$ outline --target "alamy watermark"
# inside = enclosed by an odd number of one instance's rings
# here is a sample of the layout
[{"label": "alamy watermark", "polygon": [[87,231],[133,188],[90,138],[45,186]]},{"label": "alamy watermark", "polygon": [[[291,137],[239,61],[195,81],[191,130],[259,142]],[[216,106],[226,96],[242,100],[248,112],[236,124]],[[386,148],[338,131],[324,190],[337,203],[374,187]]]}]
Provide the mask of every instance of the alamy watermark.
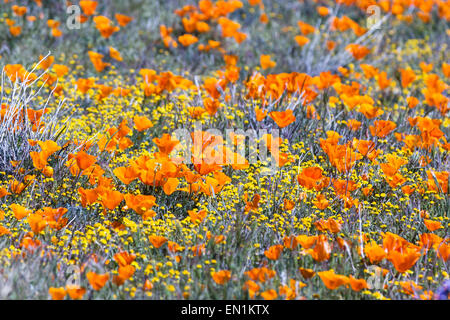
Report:
[{"label": "alamy watermark", "polygon": [[80,6],[76,5],[72,5],[67,7],[66,12],[67,14],[66,25],[69,30],[77,30],[81,29],[81,19],[80,21],[81,15],[81,10]]},{"label": "alamy watermark", "polygon": [[376,5],[371,5],[367,7],[366,12],[369,15],[367,19],[366,24],[367,29],[378,30],[382,29],[381,26],[381,21],[382,19],[381,14],[381,10],[380,6]]}]

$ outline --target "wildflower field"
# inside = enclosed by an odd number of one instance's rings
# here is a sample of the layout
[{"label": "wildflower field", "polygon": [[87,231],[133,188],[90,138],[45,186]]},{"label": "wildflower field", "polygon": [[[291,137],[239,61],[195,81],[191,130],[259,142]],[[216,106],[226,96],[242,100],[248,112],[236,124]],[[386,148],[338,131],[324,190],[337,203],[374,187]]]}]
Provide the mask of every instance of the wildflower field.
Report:
[{"label": "wildflower field", "polygon": [[124,1],[0,0],[0,65],[1,73],[0,144],[0,299],[339,299],[447,299],[450,291],[449,179],[450,159],[450,0],[199,0],[132,0]]}]

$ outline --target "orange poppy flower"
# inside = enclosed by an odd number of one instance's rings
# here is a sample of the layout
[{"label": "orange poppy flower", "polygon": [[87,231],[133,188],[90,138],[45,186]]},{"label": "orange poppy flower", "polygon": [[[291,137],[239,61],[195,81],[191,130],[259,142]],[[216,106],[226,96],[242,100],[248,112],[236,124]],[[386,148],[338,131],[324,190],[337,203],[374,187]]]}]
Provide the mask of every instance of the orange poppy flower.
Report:
[{"label": "orange poppy flower", "polygon": [[178,41],[184,46],[187,47],[193,44],[198,42],[198,38],[197,37],[190,34],[185,34],[178,37]]},{"label": "orange poppy flower", "polygon": [[204,210],[201,210],[197,212],[196,210],[188,210],[188,214],[190,218],[190,220],[194,223],[198,222],[201,223],[205,218],[207,214],[208,213]]},{"label": "orange poppy flower", "polygon": [[307,35],[314,32],[315,30],[315,28],[311,25],[307,23],[300,21],[297,22],[299,28],[303,35]]},{"label": "orange poppy flower", "polygon": [[346,123],[349,129],[353,131],[357,131],[360,127],[361,126],[361,122],[354,119],[350,119],[346,121]]},{"label": "orange poppy flower", "polygon": [[115,17],[118,23],[121,27],[125,27],[127,25],[132,21],[133,21],[133,17],[128,16],[121,14],[117,14],[119,13],[115,14]]},{"label": "orange poppy flower", "polygon": [[263,12],[264,13],[261,13],[259,20],[261,23],[266,24],[269,22],[269,19],[267,14]]},{"label": "orange poppy flower", "polygon": [[294,37],[294,39],[298,45],[302,47],[303,46],[310,42],[309,38],[306,37],[302,35],[298,35]]},{"label": "orange poppy flower", "polygon": [[427,186],[430,191],[438,192],[441,193],[441,192],[445,194],[448,193],[448,183],[450,175],[450,173],[445,171],[441,172],[427,170],[427,178],[428,176]]},{"label": "orange poppy flower", "polygon": [[27,236],[23,238],[20,244],[20,247],[24,248],[30,251],[34,251],[35,250],[42,245],[39,239],[37,239],[33,240],[31,237]]},{"label": "orange poppy flower", "polygon": [[212,98],[206,97],[208,98],[203,99],[204,108],[208,114],[212,116],[212,115],[216,114],[216,113],[220,106],[220,101]]},{"label": "orange poppy flower", "polygon": [[263,110],[257,107],[255,107],[256,120],[259,122],[263,120],[267,115],[268,111],[267,110]]},{"label": "orange poppy flower", "polygon": [[149,240],[155,248],[160,248],[163,244],[167,242],[167,238],[166,238],[162,236],[152,235],[153,236],[149,236]]},{"label": "orange poppy flower", "polygon": [[61,37],[62,35],[62,31],[60,29],[56,28],[52,28],[51,31],[52,36],[58,38],[56,37]]},{"label": "orange poppy flower", "polygon": [[296,242],[297,240],[304,249],[308,249],[312,247],[316,242],[318,238],[317,236],[310,236],[304,235],[300,235],[296,237]]},{"label": "orange poppy flower", "polygon": [[395,130],[397,126],[395,122],[384,120],[376,120],[373,125],[369,127],[370,133],[374,136],[381,137],[379,138],[384,138],[390,133],[394,130]]},{"label": "orange poppy flower", "polygon": [[105,286],[107,281],[108,281],[110,276],[109,273],[102,274],[98,274],[94,272],[89,272],[85,275],[93,289],[97,291],[101,289]]},{"label": "orange poppy flower", "polygon": [[400,69],[401,77],[401,84],[403,88],[405,88],[409,86],[416,78],[416,76],[413,70],[409,69]]},{"label": "orange poppy flower", "polygon": [[372,51],[368,48],[364,46],[357,44],[350,44],[346,46],[346,50],[351,53],[354,58],[354,59],[359,60],[363,58],[371,52]]},{"label": "orange poppy flower", "polygon": [[86,292],[86,288],[74,285],[67,285],[66,287],[66,291],[72,300],[81,300]]},{"label": "orange poppy flower", "polygon": [[280,256],[283,249],[283,245],[274,245],[270,247],[269,247],[264,253],[267,258],[271,260],[278,260]]},{"label": "orange poppy flower", "polygon": [[19,36],[20,35],[22,31],[22,27],[20,26],[10,26],[9,29],[10,34],[15,37]]},{"label": "orange poppy flower", "polygon": [[125,265],[127,266],[120,266],[118,270],[118,272],[119,274],[114,276],[113,279],[113,283],[119,286],[123,284],[124,282],[130,278],[131,278],[135,271],[135,267],[130,265]]},{"label": "orange poppy flower", "polygon": [[374,66],[366,64],[360,64],[360,66],[364,73],[365,78],[366,78],[369,80],[373,78],[379,73],[379,69],[374,67]]},{"label": "orange poppy flower", "polygon": [[152,140],[158,147],[161,153],[165,154],[166,155],[170,154],[175,147],[180,142],[177,140],[173,140],[171,139],[171,135],[167,134],[162,134],[164,135],[160,138],[155,138]]},{"label": "orange poppy flower", "polygon": [[367,104],[363,103],[365,104],[361,104],[358,110],[360,112],[364,114],[364,117],[365,115],[367,119],[372,119],[379,116],[383,114],[384,112],[381,108],[373,106],[374,105]]},{"label": "orange poppy flower", "polygon": [[[285,299],[288,300],[292,300],[296,298],[297,297],[296,292],[296,284],[295,280],[291,279],[292,282],[290,286],[284,285],[279,286],[279,292],[280,296],[285,296]],[[300,285],[302,284],[299,280]]]},{"label": "orange poppy flower", "polygon": [[106,67],[110,65],[110,63],[106,63],[102,61],[102,60],[104,56],[101,54],[91,51],[88,52],[89,57],[97,72],[102,72]]},{"label": "orange poppy flower", "polygon": [[148,291],[152,289],[153,287],[153,286],[152,282],[148,279],[146,279],[146,281],[144,283],[143,287],[144,291]]},{"label": "orange poppy flower", "polygon": [[314,270],[305,268],[299,268],[299,270],[302,275],[305,279],[309,279],[313,277],[315,274]]},{"label": "orange poppy flower", "polygon": [[62,287],[59,288],[51,287],[50,286],[49,291],[50,296],[51,294],[52,300],[63,300],[65,297],[67,293],[66,290]]},{"label": "orange poppy flower", "polygon": [[26,14],[28,10],[28,8],[24,6],[13,5],[12,8],[13,11],[15,15],[20,16],[22,16]]},{"label": "orange poppy flower", "polygon": [[125,266],[129,265],[134,261],[136,257],[134,254],[130,254],[126,251],[122,251],[120,252],[119,252],[114,255],[114,259],[119,265],[120,266]]},{"label": "orange poppy flower", "polygon": [[12,232],[8,229],[2,226],[0,226],[0,237],[6,235],[10,235],[11,233]]},{"label": "orange poppy flower", "polygon": [[83,12],[86,16],[90,16],[94,14],[98,4],[97,1],[83,0],[81,0],[79,4]]},{"label": "orange poppy flower", "polygon": [[30,210],[20,205],[16,204],[11,204],[10,207],[16,219],[20,220],[32,213],[32,210]]},{"label": "orange poppy flower", "polygon": [[262,3],[262,0],[249,0],[249,4],[252,6],[259,5]]},{"label": "orange poppy flower", "polygon": [[424,288],[421,286],[416,284],[415,282],[411,281],[402,281],[399,283],[404,293],[405,293],[409,295],[414,295],[418,293],[418,291],[422,290]]},{"label": "orange poppy flower", "polygon": [[363,279],[357,279],[350,275],[349,278],[349,282],[351,287],[353,291],[359,292],[360,291],[363,289],[367,289],[368,287],[367,282]]},{"label": "orange poppy flower", "polygon": [[96,29],[98,30],[103,38],[108,38],[114,33],[120,30],[121,29],[117,26],[113,25],[111,20],[104,16],[95,16],[93,20],[95,24]]},{"label": "orange poppy flower", "polygon": [[88,92],[87,91],[95,85],[95,80],[92,78],[85,79],[81,78],[78,78],[76,82],[77,89],[82,93],[84,94]]},{"label": "orange poppy flower", "polygon": [[265,70],[269,68],[272,68],[276,66],[276,62],[272,61],[270,55],[261,55],[260,57],[260,61],[261,67]]},{"label": "orange poppy flower", "polygon": [[409,97],[406,99],[407,103],[409,109],[412,109],[419,104],[419,100],[415,97]]},{"label": "orange poppy flower", "polygon": [[297,237],[296,237],[292,235],[288,237],[287,236],[283,238],[283,243],[284,247],[292,250],[296,249],[299,244],[298,240],[297,242]]},{"label": "orange poppy flower", "polygon": [[269,113],[269,115],[275,122],[280,128],[283,128],[294,122],[297,119],[294,115],[292,110],[289,109],[285,111],[274,111]]},{"label": "orange poppy flower", "polygon": [[47,222],[41,215],[37,214],[30,214],[27,218],[28,224],[29,224],[31,229],[35,234],[39,234],[48,224]]},{"label": "orange poppy flower", "polygon": [[118,61],[123,61],[123,59],[119,51],[112,47],[109,47],[109,56],[114,59]]},{"label": "orange poppy flower", "polygon": [[442,224],[438,221],[428,220],[430,219],[424,219],[424,223],[428,230],[432,232],[439,229],[443,228]]},{"label": "orange poppy flower", "polygon": [[318,272],[318,274],[321,279],[326,287],[331,290],[334,290],[340,287],[340,286],[348,284],[351,280],[346,276],[335,274],[336,273],[332,270],[328,270],[330,271],[326,271]]},{"label": "orange poppy flower", "polygon": [[444,242],[442,242],[437,248],[437,254],[439,258],[446,262],[450,260],[450,244],[448,244]]},{"label": "orange poppy flower", "polygon": [[[336,42],[331,40],[329,40],[326,42],[326,46],[329,51],[332,51],[336,46]],[[340,72],[345,76],[348,76],[349,72],[345,71],[348,69],[341,67],[339,67],[338,70]]]},{"label": "orange poppy flower", "polygon": [[105,209],[114,210],[121,202],[124,198],[124,195],[118,191],[114,190],[109,189],[99,192],[99,194],[101,198],[101,202]]},{"label": "orange poppy flower", "polygon": [[247,280],[244,284],[242,289],[244,290],[248,290],[249,296],[252,300],[256,295],[256,293],[260,290],[260,286],[255,282],[251,280]]},{"label": "orange poppy flower", "polygon": [[10,195],[12,194],[8,192],[6,188],[0,187],[0,198],[2,198],[8,195]]},{"label": "orange poppy flower", "polygon": [[444,62],[442,65],[442,71],[445,77],[450,78],[450,64]]},{"label": "orange poppy flower", "polygon": [[170,195],[176,191],[179,184],[179,180],[176,178],[168,178],[164,184],[163,185],[163,190],[166,195]]},{"label": "orange poppy flower", "polygon": [[69,71],[69,68],[66,66],[58,64],[54,64],[52,70],[56,73],[57,77],[62,77],[66,75]]},{"label": "orange poppy flower", "polygon": [[255,281],[265,282],[265,281],[274,277],[275,277],[276,273],[274,270],[271,270],[265,267],[260,267],[262,268],[254,268],[244,273],[250,278]]},{"label": "orange poppy flower", "polygon": [[217,284],[222,285],[229,281],[231,278],[231,272],[228,270],[219,270],[221,271],[213,272],[211,274],[212,278]]},{"label": "orange poppy flower", "polygon": [[269,289],[261,293],[261,297],[265,300],[273,300],[277,298],[278,296],[277,292],[273,289]]},{"label": "orange poppy flower", "polygon": [[387,259],[392,262],[395,268],[398,272],[403,273],[410,269],[417,261],[421,255],[416,248],[407,247],[401,251],[393,250],[389,251]]},{"label": "orange poppy flower", "polygon": [[295,206],[295,202],[291,200],[285,199],[283,200],[284,206],[284,210],[288,211],[293,209]]},{"label": "orange poppy flower", "polygon": [[45,70],[50,68],[50,67],[54,61],[54,56],[47,56],[44,60],[44,58],[41,54],[39,57],[40,62],[37,68]]},{"label": "orange poppy flower", "polygon": [[96,161],[96,157],[88,154],[84,151],[82,150],[78,152],[75,157],[78,168],[82,169],[80,170],[85,170],[92,166]]},{"label": "orange poppy flower", "polygon": [[383,72],[381,72],[376,76],[378,84],[381,90],[383,90],[389,87],[392,81],[392,80],[387,78],[387,74],[384,70]]},{"label": "orange poppy flower", "polygon": [[419,247],[427,249],[428,250],[432,247],[436,248],[442,243],[443,239],[440,237],[434,234],[430,233],[424,233],[420,235]]},{"label": "orange poppy flower", "polygon": [[366,244],[364,248],[364,252],[367,256],[372,264],[373,264],[377,263],[381,261],[386,257],[386,253],[384,249],[380,246],[375,243],[376,242],[371,242],[370,244]]},{"label": "orange poppy flower", "polygon": [[325,235],[319,235],[316,239],[315,245],[314,248],[308,250],[308,252],[314,260],[320,262],[325,261],[329,259],[331,254],[331,246],[328,241]]},{"label": "orange poppy flower", "polygon": [[327,230],[333,233],[337,233],[340,232],[341,228],[341,224],[335,220],[330,217],[328,220],[325,220],[321,219],[315,222],[314,224],[319,231],[327,231]]},{"label": "orange poppy flower", "polygon": [[297,176],[297,180],[300,185],[308,189],[313,189],[317,191],[319,191],[325,187],[328,179],[322,174],[323,170],[321,168],[317,167],[306,167],[308,168],[303,168],[299,175]]},{"label": "orange poppy flower", "polygon": [[330,11],[327,7],[322,6],[318,6],[316,9],[319,15],[324,16],[325,16],[329,15]]},{"label": "orange poppy flower", "polygon": [[137,214],[141,215],[144,220],[155,215],[157,214],[152,210],[151,209],[155,204],[156,199],[154,196],[150,195],[138,195],[126,194],[124,197],[125,200],[128,208],[133,209]]},{"label": "orange poppy flower", "polygon": [[114,175],[121,181],[125,184],[127,185],[129,184],[138,177],[138,174],[134,168],[134,167],[129,166],[131,167],[118,167],[113,170]]}]

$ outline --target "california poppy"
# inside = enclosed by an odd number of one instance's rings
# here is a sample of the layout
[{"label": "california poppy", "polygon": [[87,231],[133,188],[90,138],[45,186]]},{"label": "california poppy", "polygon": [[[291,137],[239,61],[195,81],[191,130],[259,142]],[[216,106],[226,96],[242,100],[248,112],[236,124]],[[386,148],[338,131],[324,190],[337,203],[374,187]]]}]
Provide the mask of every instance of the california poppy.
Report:
[{"label": "california poppy", "polygon": [[103,288],[108,280],[109,280],[109,273],[102,274],[98,274],[94,272],[89,272],[85,275],[93,289],[97,291]]},{"label": "california poppy", "polygon": [[387,135],[393,131],[397,127],[396,123],[391,121],[385,120],[376,120],[373,125],[369,127],[370,133],[374,136],[376,136],[382,138],[386,137]]},{"label": "california poppy", "polygon": [[199,223],[203,221],[207,214],[208,213],[204,210],[197,211],[195,210],[188,210],[188,214],[190,218],[190,220],[194,223],[199,222]]},{"label": "california poppy", "polygon": [[264,253],[267,258],[271,260],[278,260],[280,256],[283,249],[283,246],[281,245],[274,245],[270,247]]},{"label": "california poppy", "polygon": [[128,16],[121,14],[117,13],[116,12],[115,17],[118,22],[118,24],[122,27],[124,27],[130,23],[133,19],[133,17]]},{"label": "california poppy", "polygon": [[32,213],[32,210],[30,210],[20,205],[14,203],[10,205],[11,210],[12,210],[14,215],[16,219],[20,220]]},{"label": "california poppy", "polygon": [[432,232],[439,229],[443,228],[441,223],[439,221],[435,221],[428,219],[424,219],[424,223],[428,230]]},{"label": "california poppy", "polygon": [[212,278],[217,284],[222,285],[229,281],[231,277],[231,272],[228,270],[219,270],[221,271],[213,272],[211,273]]},{"label": "california poppy", "polygon": [[82,287],[74,285],[67,285],[66,287],[66,291],[72,300],[78,300],[82,299],[86,291],[86,289]]},{"label": "california poppy", "polygon": [[269,116],[274,120],[277,125],[281,128],[287,127],[287,126],[292,123],[297,119],[294,115],[292,110],[289,109],[285,111],[274,111],[269,113]]},{"label": "california poppy", "polygon": [[190,34],[185,34],[178,37],[178,41],[184,46],[187,47],[199,41],[197,37]]},{"label": "california poppy", "polygon": [[364,279],[357,279],[350,275],[349,278],[349,282],[352,289],[354,291],[358,292],[362,290],[362,289],[366,289],[369,287]]},{"label": "california poppy", "polygon": [[277,292],[273,289],[269,289],[261,293],[261,297],[265,300],[273,300],[277,298],[278,296]]},{"label": "california poppy", "polygon": [[334,270],[328,270],[330,271],[326,271],[318,272],[318,274],[321,279],[326,287],[331,290],[334,290],[343,285],[349,284],[350,280],[347,276],[340,275],[335,273]]},{"label": "california poppy", "polygon": [[383,248],[375,243],[376,242],[372,242],[370,243],[365,245],[364,249],[364,253],[366,254],[372,264],[377,263],[383,260],[387,255]]},{"label": "california poppy", "polygon": [[306,268],[299,268],[299,270],[302,275],[305,279],[308,279],[312,278],[315,274],[314,270]]},{"label": "california poppy", "polygon": [[109,56],[114,59],[118,61],[122,61],[123,59],[119,51],[112,47],[109,47]]},{"label": "california poppy", "polygon": [[387,259],[392,262],[394,266],[398,272],[403,273],[410,269],[417,261],[421,255],[416,248],[408,248],[403,249],[402,251],[393,250],[389,251]]},{"label": "california poppy", "polygon": [[120,252],[119,252],[114,255],[114,259],[119,265],[120,266],[125,266],[129,265],[135,260],[136,256],[136,255],[128,253],[127,251],[122,251]]},{"label": "california poppy", "polygon": [[149,239],[152,244],[155,248],[160,248],[163,244],[167,242],[167,238],[163,237],[164,236],[151,235],[150,237],[149,235]]},{"label": "california poppy", "polygon": [[62,287],[59,288],[51,287],[50,286],[49,291],[50,296],[51,294],[52,300],[63,300],[65,297],[67,293],[66,290]]},{"label": "california poppy", "polygon": [[97,1],[85,0],[81,0],[80,3],[79,2],[81,8],[86,16],[90,16],[96,13],[95,12],[95,11],[98,4]]},{"label": "california poppy", "polygon": [[261,55],[260,58],[260,62],[261,66],[264,70],[270,68],[272,68],[276,66],[276,62],[272,61],[270,55]]}]

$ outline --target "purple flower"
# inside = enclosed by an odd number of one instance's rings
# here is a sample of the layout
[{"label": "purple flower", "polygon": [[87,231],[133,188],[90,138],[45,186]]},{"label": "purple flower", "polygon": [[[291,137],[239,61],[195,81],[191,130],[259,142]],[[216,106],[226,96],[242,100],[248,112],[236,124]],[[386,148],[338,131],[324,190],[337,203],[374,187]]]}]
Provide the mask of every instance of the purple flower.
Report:
[{"label": "purple flower", "polygon": [[448,300],[448,296],[450,293],[450,280],[446,280],[441,287],[437,289],[435,299],[440,300]]}]

